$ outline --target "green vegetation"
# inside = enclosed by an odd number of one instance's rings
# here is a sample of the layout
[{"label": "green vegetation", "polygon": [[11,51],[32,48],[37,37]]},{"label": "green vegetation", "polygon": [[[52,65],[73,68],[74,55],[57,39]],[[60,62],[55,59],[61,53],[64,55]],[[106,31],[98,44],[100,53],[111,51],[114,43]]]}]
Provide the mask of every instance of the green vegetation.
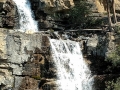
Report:
[{"label": "green vegetation", "polygon": [[115,49],[116,47],[115,51],[110,52],[107,56],[106,61],[111,62],[112,63],[112,67],[120,67],[120,42],[119,44],[120,36],[120,27],[119,26],[115,26],[114,31],[116,33],[115,36],[115,47],[116,45]]},{"label": "green vegetation", "polygon": [[115,51],[108,54],[106,61],[107,61],[111,62],[113,67],[118,67],[120,64],[120,54],[119,56],[120,52],[120,47],[117,48],[119,49]]},{"label": "green vegetation", "polygon": [[101,26],[102,23],[103,25],[103,20],[98,18],[92,17],[92,13],[91,9],[92,5],[90,4],[85,0],[79,0],[79,1],[69,12],[69,22],[74,29],[74,27],[77,28],[75,27],[84,28],[96,28]]},{"label": "green vegetation", "polygon": [[74,7],[67,11],[61,11],[57,12],[50,16],[55,18],[55,20],[63,20],[63,21],[65,20],[68,26],[71,26],[69,27],[73,29],[84,28],[97,28],[97,27],[101,28],[101,24],[102,25],[104,21],[103,22],[102,18],[91,17],[93,16],[93,15],[91,7],[92,7],[92,4],[88,3],[88,1],[86,0],[77,0],[78,4],[77,2]]},{"label": "green vegetation", "polygon": [[90,7],[91,9],[91,5],[84,0],[79,0],[79,4],[78,2],[69,12],[70,18],[69,19],[70,23],[76,25],[74,26],[78,26],[79,24],[80,27],[84,25],[82,24],[85,24],[89,19],[90,21],[90,17],[87,16],[91,13]]},{"label": "green vegetation", "polygon": [[40,80],[42,78],[39,76],[30,76],[33,78],[37,80]]},{"label": "green vegetation", "polygon": [[120,90],[120,78],[117,78],[117,80],[107,81],[105,82],[106,86],[105,90]]},{"label": "green vegetation", "polygon": [[111,68],[112,67],[115,68],[113,67],[119,68],[120,66],[120,46],[116,46],[116,50],[111,52],[108,54],[106,59],[104,59],[108,62],[111,62],[112,64]]},{"label": "green vegetation", "polygon": [[[115,31],[114,32],[118,35],[120,35],[120,26],[118,25],[117,24],[114,28]],[[120,37],[119,36],[119,38],[120,38]]]},{"label": "green vegetation", "polygon": [[88,18],[90,19],[86,22],[85,27],[90,28],[101,28],[101,25],[104,25],[104,21],[101,19],[97,18],[97,19],[93,17],[94,18],[90,17],[92,18]]}]

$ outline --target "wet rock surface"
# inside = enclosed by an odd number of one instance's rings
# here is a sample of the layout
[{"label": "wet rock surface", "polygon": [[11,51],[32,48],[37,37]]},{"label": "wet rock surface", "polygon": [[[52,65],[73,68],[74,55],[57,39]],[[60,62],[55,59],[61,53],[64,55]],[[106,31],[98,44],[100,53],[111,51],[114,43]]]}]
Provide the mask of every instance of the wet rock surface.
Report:
[{"label": "wet rock surface", "polygon": [[[47,35],[41,33],[31,34],[27,34],[19,32],[15,32],[11,33],[7,32],[8,31],[4,29],[3,32],[1,29],[0,33],[1,37],[0,48],[1,52],[0,63],[1,61],[0,68],[0,89],[2,90],[11,88],[15,90],[45,90],[46,86],[48,86],[52,88],[52,86],[49,86],[56,83],[52,83],[51,79],[56,77],[55,69],[53,67],[52,60],[50,54],[50,49],[49,40],[47,36]],[[51,80],[47,80],[47,78],[49,79]],[[54,85],[53,85],[54,87],[56,86]]]},{"label": "wet rock surface", "polygon": [[[60,38],[65,40],[70,39],[70,40],[79,42],[82,51],[87,64],[88,64],[90,68],[93,75],[96,75],[95,79],[95,88],[106,87],[106,83],[105,82],[110,78],[117,78],[120,76],[115,76],[119,74],[119,69],[114,68],[113,70],[112,68],[112,72],[108,71],[108,66],[111,66],[111,63],[105,61],[105,59],[107,52],[110,52],[115,49],[110,46],[114,47],[114,42],[111,40],[114,40],[113,35],[115,35],[110,32],[89,30],[87,31],[83,30],[75,31],[76,30],[70,31],[58,31],[56,32],[52,31],[40,32],[32,34],[28,34],[20,32],[15,32],[15,31],[2,28],[3,29],[0,29],[0,57],[0,86],[1,90],[13,88],[11,89],[16,90],[28,90],[26,89],[35,90],[57,90],[56,80],[57,76],[57,72],[51,55],[50,45],[48,37],[56,39],[60,39]],[[109,75],[110,73],[111,75],[110,77],[104,77],[105,80],[101,81],[99,80],[99,76],[101,77],[105,75]],[[96,82],[97,83],[101,86],[97,86]],[[97,90],[101,90],[103,89],[99,89]],[[114,77],[112,75],[114,75],[115,73]]]},{"label": "wet rock surface", "polygon": [[[38,20],[39,24],[42,29],[46,30],[46,32],[40,33],[31,34],[27,34],[19,32],[13,32],[13,29],[11,30],[7,30],[5,28],[14,28],[18,28],[19,24],[17,20],[19,19],[18,12],[17,14],[15,3],[11,0],[0,0],[0,27],[5,27],[0,29],[0,90],[57,90],[56,80],[57,76],[56,68],[55,67],[52,58],[50,50],[50,46],[48,37],[57,39],[61,38],[65,40],[69,39],[75,41],[79,42],[79,44],[83,52],[84,57],[89,65],[93,75],[95,75],[95,86],[96,90],[104,90],[106,86],[105,82],[120,77],[119,74],[119,69],[117,68],[112,69],[112,72],[108,71],[108,66],[112,66],[112,64],[105,61],[105,58],[108,52],[115,50],[114,37],[110,32],[104,31],[97,31],[93,30],[83,31],[82,30],[76,31],[75,30],[71,31],[70,30],[66,31],[65,31],[64,27],[60,24],[64,21],[60,20],[56,20],[48,15],[47,13],[49,13],[63,10],[71,8],[74,5],[73,0],[65,0],[67,1],[62,0],[58,0],[57,4],[55,4],[54,0],[47,0],[49,1],[41,0],[31,0],[32,3],[34,3],[32,7],[36,17],[36,20]],[[59,32],[54,32],[54,30],[56,30]],[[98,0],[95,1],[99,4]],[[91,1],[91,3],[94,3],[94,1]],[[42,9],[39,9],[39,5],[40,7]]]},{"label": "wet rock surface", "polygon": [[[26,89],[35,90],[57,90],[57,86],[56,82],[57,74],[56,70],[51,54],[50,45],[48,37],[52,38],[57,39],[61,38],[65,40],[68,39],[79,42],[80,47],[83,52],[84,57],[86,61],[90,67],[92,74],[95,76],[95,88],[98,88],[98,90],[103,90],[105,89],[100,89],[100,87],[105,88],[106,87],[106,83],[105,82],[110,79],[117,78],[119,77],[119,73],[116,73],[116,71],[119,72],[117,69],[113,70],[115,72],[111,72],[107,71],[108,67],[107,65],[111,66],[111,63],[109,63],[104,60],[106,55],[108,51],[113,50],[114,50],[114,48],[110,49],[111,43],[109,42],[113,42],[108,38],[112,35],[108,32],[94,31],[78,31],[54,32],[40,32],[32,34],[26,34],[21,32],[17,32],[11,31],[5,29],[1,29],[0,34],[1,38],[0,47],[0,63],[0,88],[4,90],[4,89],[8,89],[11,88],[14,90],[28,90]],[[106,76],[110,74],[110,78]],[[96,83],[99,83],[99,87]],[[102,77],[102,82],[101,80]]]}]

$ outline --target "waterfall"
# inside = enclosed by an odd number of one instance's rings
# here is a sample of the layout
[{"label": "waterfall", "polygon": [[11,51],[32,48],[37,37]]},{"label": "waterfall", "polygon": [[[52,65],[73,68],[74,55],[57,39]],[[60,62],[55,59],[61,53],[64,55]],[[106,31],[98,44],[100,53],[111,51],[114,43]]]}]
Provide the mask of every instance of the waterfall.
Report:
[{"label": "waterfall", "polygon": [[30,30],[34,32],[38,31],[37,24],[37,22],[33,19],[34,17],[30,7],[31,7],[30,4],[29,0],[12,0],[16,3],[18,11],[20,19],[19,21],[20,25],[20,31],[25,32],[28,30]]},{"label": "waterfall", "polygon": [[[60,40],[50,39],[50,40],[52,51],[53,60],[54,60],[57,71],[57,78],[58,76],[57,84],[59,85],[57,90],[93,90],[92,87],[93,82],[93,78],[91,77],[91,73],[88,67],[83,59],[83,58],[80,47],[78,42],[67,40]],[[31,30],[35,32],[38,31],[37,24],[33,18],[35,18],[34,17],[31,10],[30,5],[30,4],[29,0],[12,0],[16,3],[20,18],[20,22],[19,20],[20,26],[20,31],[25,32],[28,30]]]},{"label": "waterfall", "polygon": [[60,40],[50,39],[51,46],[52,50],[52,56],[55,63],[55,65],[57,69],[57,78],[58,76],[57,84],[59,84],[59,86],[57,90],[93,90],[92,87],[93,82],[93,78],[91,77],[91,73],[88,67],[83,59],[83,58],[80,47],[78,42],[67,40]]}]

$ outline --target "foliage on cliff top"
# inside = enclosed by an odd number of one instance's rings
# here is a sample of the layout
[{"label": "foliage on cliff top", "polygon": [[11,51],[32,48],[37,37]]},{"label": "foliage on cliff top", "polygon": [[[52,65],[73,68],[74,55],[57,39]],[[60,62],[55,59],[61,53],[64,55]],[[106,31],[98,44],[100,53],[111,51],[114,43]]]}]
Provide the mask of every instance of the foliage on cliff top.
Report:
[{"label": "foliage on cliff top", "polygon": [[85,24],[89,19],[90,21],[90,17],[88,17],[91,12],[90,7],[91,9],[91,4],[87,3],[87,1],[85,0],[79,0],[79,4],[78,2],[77,5],[76,5],[70,10],[69,15],[70,15],[69,20],[70,23],[75,26],[80,26],[81,27],[85,26]]}]

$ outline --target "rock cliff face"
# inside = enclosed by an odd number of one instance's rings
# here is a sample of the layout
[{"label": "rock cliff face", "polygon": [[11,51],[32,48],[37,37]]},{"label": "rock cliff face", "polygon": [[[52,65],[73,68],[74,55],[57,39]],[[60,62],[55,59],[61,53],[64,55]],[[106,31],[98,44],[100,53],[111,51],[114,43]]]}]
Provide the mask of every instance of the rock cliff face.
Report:
[{"label": "rock cliff face", "polygon": [[[50,67],[54,64],[52,64],[52,60],[50,59],[49,42],[49,41],[46,35],[41,33],[32,34],[27,34],[19,32],[14,32],[10,33],[9,31],[4,29],[0,29],[0,68],[0,90],[6,90],[10,89],[15,90],[28,90],[26,89],[35,90],[48,90],[44,88],[50,88],[49,87],[49,85],[55,85],[54,80],[52,80],[56,77],[55,75],[54,68]],[[54,88],[55,86],[51,87]],[[47,84],[47,87],[46,86]]]},{"label": "rock cliff face", "polygon": [[[55,20],[50,18],[49,19],[49,15],[53,15],[54,17],[56,11],[57,12],[61,12],[62,14],[66,12],[68,10],[75,6],[78,2],[80,0],[30,0],[31,4],[31,7],[35,15],[35,18],[39,23],[40,28],[49,28],[55,26],[56,28],[56,25],[52,25],[56,22],[51,22]],[[1,0],[0,3],[0,27],[15,28],[19,28],[19,15],[17,11],[17,9],[15,3],[11,0]],[[106,11],[106,4],[105,0],[88,0],[88,4],[89,3],[93,5],[92,10],[95,13],[91,14],[96,17],[100,17],[101,15],[104,16]],[[120,10],[120,2],[119,0],[115,0],[115,8],[117,13],[119,14]],[[57,27],[59,27],[58,25]]]},{"label": "rock cliff face", "polygon": [[[105,86],[105,81],[107,76],[102,74],[107,74],[111,72],[106,71],[108,63],[104,61],[107,52],[109,51],[109,52],[115,49],[114,40],[114,36],[113,34],[112,36],[110,32],[99,31],[95,31],[91,30],[92,31],[66,32],[59,32],[59,36],[58,36],[53,32],[41,33],[27,34],[19,32],[14,32],[13,29],[4,29],[10,27],[17,27],[18,23],[17,19],[19,19],[16,9],[15,3],[11,0],[0,0],[0,26],[6,28],[0,28],[0,90],[53,90],[57,90],[57,86],[55,82],[56,76],[56,70],[54,67],[54,63],[52,60],[50,50],[50,46],[48,36],[52,38],[58,38],[60,35],[62,39],[68,39],[82,43],[81,44],[82,50],[86,60],[90,66],[92,73],[97,75],[99,76],[94,76],[97,80],[95,84],[99,90],[104,90]],[[32,6],[32,8],[36,15],[41,15],[41,14],[46,17],[47,14],[51,14],[51,13],[63,10],[66,10],[74,6],[77,1],[78,0],[31,0]],[[90,2],[94,5],[94,9],[98,12],[105,12],[105,2],[102,0],[87,0]],[[116,10],[120,11],[119,10],[119,0],[116,0]],[[52,21],[52,19],[48,17],[49,21]],[[45,24],[48,21],[44,21]],[[107,78],[112,77],[112,75]],[[98,83],[99,85],[98,87],[97,85]],[[49,24],[48,26],[45,27],[49,27]],[[39,19],[41,18],[40,16]]]},{"label": "rock cliff face", "polygon": [[36,7],[39,9],[43,10],[45,13],[52,13],[58,11],[69,9],[74,6],[74,4],[73,0],[31,0],[32,4],[33,2],[34,4],[32,7],[32,9],[36,9]]},{"label": "rock cliff face", "polygon": [[[107,11],[106,6],[107,8],[106,1],[104,0],[94,0],[96,1],[93,0],[95,5],[96,5],[97,9],[98,12],[102,13]],[[120,0],[115,0],[115,7],[116,11],[120,11]]]},{"label": "rock cliff face", "polygon": [[[32,9],[35,10],[36,8],[39,9],[43,10],[45,13],[52,13],[58,11],[69,9],[75,5],[79,0],[46,0],[48,1],[44,0],[31,0],[32,3],[34,3],[34,5],[32,5]],[[92,4],[94,8],[93,11],[100,12],[101,13],[106,12],[107,9],[106,8],[107,4],[106,6],[106,0],[88,0],[88,2]],[[118,12],[120,9],[120,0],[115,0],[115,8]]]},{"label": "rock cliff face", "polygon": [[[108,62],[107,64],[104,60],[105,56],[105,55],[108,51],[110,45],[110,47],[114,47],[114,44],[109,43],[109,31],[108,33],[99,31],[91,31],[71,32],[59,32],[59,34],[47,32],[46,33],[39,33],[29,34],[18,32],[13,32],[15,31],[8,29],[10,30],[2,29],[1,27],[0,32],[0,89],[3,90],[7,89],[18,90],[29,90],[27,89],[34,90],[57,90],[56,79],[57,76],[56,69],[54,66],[54,63],[52,59],[49,40],[48,37],[55,38],[61,37],[63,39],[69,39],[75,41],[80,42],[81,47],[86,60],[91,67],[91,68],[93,75],[99,75],[94,77],[96,78],[94,87],[98,89],[99,90],[104,90],[105,86],[106,77],[107,76],[103,75],[110,72],[106,72]],[[102,89],[99,89],[101,87],[102,85]],[[110,79],[112,76],[111,74]],[[99,85],[99,86],[96,85],[100,84]],[[103,83],[100,82],[102,81]]]}]

